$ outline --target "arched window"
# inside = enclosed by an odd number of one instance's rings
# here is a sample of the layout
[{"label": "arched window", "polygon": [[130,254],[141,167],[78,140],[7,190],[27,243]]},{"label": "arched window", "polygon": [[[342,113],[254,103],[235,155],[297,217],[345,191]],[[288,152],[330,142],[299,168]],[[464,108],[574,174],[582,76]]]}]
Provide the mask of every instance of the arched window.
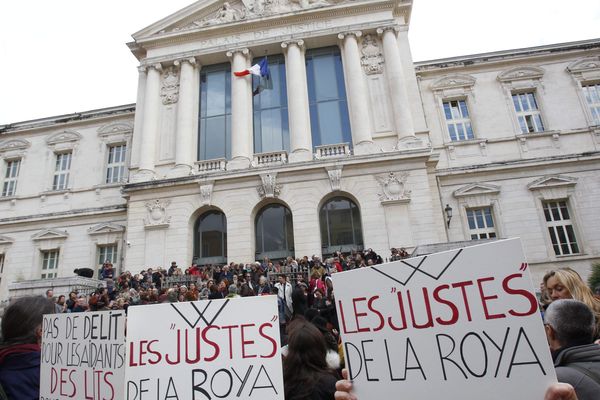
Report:
[{"label": "arched window", "polygon": [[353,249],[363,250],[363,241],[360,211],[357,205],[350,199],[343,197],[334,197],[326,202],[322,207],[320,211],[320,222],[322,246],[322,251],[323,255],[331,254],[335,251],[339,250],[344,251],[349,251]]},{"label": "arched window", "polygon": [[273,259],[280,259],[289,256],[294,256],[294,244],[292,215],[290,211],[286,206],[279,204],[270,204],[261,209],[257,214],[255,222],[256,252],[256,259],[261,259],[265,257]]},{"label": "arched window", "polygon": [[221,211],[208,211],[200,216],[195,223],[194,236],[194,262],[202,265],[207,264],[223,264],[227,262],[227,236],[226,217]]}]

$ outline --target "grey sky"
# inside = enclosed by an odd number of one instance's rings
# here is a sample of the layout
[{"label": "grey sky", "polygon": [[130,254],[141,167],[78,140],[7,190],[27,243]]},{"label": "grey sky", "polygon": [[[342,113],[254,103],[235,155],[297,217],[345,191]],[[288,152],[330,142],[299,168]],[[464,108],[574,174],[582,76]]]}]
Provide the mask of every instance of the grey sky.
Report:
[{"label": "grey sky", "polygon": [[[8,123],[131,103],[135,102],[137,87],[137,62],[124,43],[131,41],[131,34],[192,3],[192,0],[105,0],[101,1],[79,0],[6,0],[0,2],[0,124]],[[416,61],[594,38],[600,38],[600,2],[596,0],[509,0],[497,1],[475,0],[414,0],[410,37],[413,56]]]}]

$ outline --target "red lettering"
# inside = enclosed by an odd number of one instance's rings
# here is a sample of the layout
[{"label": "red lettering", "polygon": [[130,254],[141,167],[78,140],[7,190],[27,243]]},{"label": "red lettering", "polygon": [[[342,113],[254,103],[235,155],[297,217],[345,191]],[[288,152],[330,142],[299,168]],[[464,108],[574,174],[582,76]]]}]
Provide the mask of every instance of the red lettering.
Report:
[{"label": "red lettering", "polygon": [[[165,358],[166,362],[170,365],[175,365],[180,363],[181,342],[181,333],[180,329],[178,329],[176,335],[177,335],[176,348],[176,360],[171,360],[169,356],[169,354],[165,354]],[[187,330],[186,332],[186,346],[187,344]],[[148,363],[152,364],[151,362]]]},{"label": "red lettering", "polygon": [[532,315],[538,311],[538,306],[536,297],[530,292],[526,290],[522,289],[513,289],[509,286],[509,282],[513,279],[522,277],[522,273],[520,273],[510,275],[503,280],[502,285],[503,288],[506,293],[512,295],[517,295],[525,297],[530,303],[530,307],[528,311],[524,312],[518,312],[514,310],[509,310],[508,313],[514,316],[520,317]]},{"label": "red lettering", "polygon": [[109,381],[108,376],[112,376],[113,374],[113,372],[109,372],[106,372],[104,376],[104,381],[108,386],[110,389],[110,393],[111,391],[110,397],[106,400],[112,400],[114,399],[114,395],[115,393],[114,388],[111,382]]},{"label": "red lettering", "polygon": [[229,339],[229,358],[232,359],[233,359],[233,346],[232,333],[232,329],[239,327],[237,326],[239,325],[235,325],[231,326],[223,326],[222,329],[226,329],[230,332],[228,333]]},{"label": "red lettering", "polygon": [[148,343],[147,347],[148,353],[149,353],[156,356],[157,357],[153,360],[148,359],[148,363],[152,365],[158,364],[161,361],[162,357],[161,353],[153,350],[151,347],[154,344],[158,342],[158,340],[153,340],[149,342]]},{"label": "red lettering", "polygon": [[363,317],[369,315],[365,312],[358,313],[357,308],[357,302],[361,302],[366,301],[366,297],[362,297],[360,298],[356,298],[352,300],[353,304],[355,317],[356,325],[358,332],[369,332],[371,328],[365,327],[366,328],[361,328],[359,324],[359,317]]},{"label": "red lettering", "polygon": [[218,357],[220,353],[220,349],[217,343],[207,338],[207,332],[211,329],[215,329],[219,330],[220,328],[216,326],[207,326],[202,332],[202,338],[204,342],[212,346],[214,350],[214,352],[213,356],[207,358],[206,356],[204,359],[205,361],[210,362],[214,360]]},{"label": "red lettering", "polygon": [[406,317],[405,312],[403,301],[402,292],[398,291],[397,294],[398,303],[401,317],[402,323],[401,327],[396,327],[392,321],[392,317],[388,317],[388,324],[392,329],[397,331],[406,329],[407,327]]},{"label": "red lettering", "polygon": [[256,355],[247,355],[246,352],[246,345],[255,344],[254,340],[245,340],[245,328],[255,326],[255,324],[242,324],[240,330],[241,328],[241,336],[242,354],[242,358],[255,358],[258,356]]},{"label": "red lettering", "polygon": [[472,320],[468,299],[466,292],[466,286],[470,286],[473,285],[473,281],[465,281],[463,282],[459,282],[452,285],[453,288],[460,288],[462,293],[465,310],[467,314],[468,321],[472,321]]},{"label": "red lettering", "polygon": [[272,328],[273,326],[271,323],[267,322],[268,323],[263,323],[259,328],[259,334],[264,338],[271,342],[272,346],[272,352],[269,354],[265,356],[261,355],[260,358],[273,358],[277,351],[277,342],[271,337],[263,332],[263,329],[266,327]]},{"label": "red lettering", "polygon": [[493,319],[505,318],[507,316],[504,314],[490,314],[487,305],[487,300],[493,300],[498,299],[498,295],[486,296],[483,291],[483,283],[496,280],[492,276],[487,278],[481,278],[477,280],[478,287],[486,319],[488,320]]},{"label": "red lettering", "polygon": [[407,290],[407,295],[409,303],[410,312],[413,325],[414,328],[418,329],[422,329],[426,328],[433,327],[433,320],[430,302],[428,294],[427,288],[423,287],[422,289],[426,312],[427,312],[427,322],[423,324],[417,324],[414,312],[413,304],[411,295],[409,290]]},{"label": "red lettering", "polygon": [[450,320],[444,320],[438,316],[435,321],[442,325],[451,325],[455,324],[458,320],[459,315],[459,311],[455,304],[450,301],[446,299],[441,298],[439,291],[446,290],[450,289],[450,285],[442,285],[434,289],[433,296],[436,301],[441,304],[448,306],[451,310],[452,314]]},{"label": "red lettering", "polygon": [[130,344],[129,357],[129,366],[134,367],[139,365],[135,363],[134,359],[135,351],[134,342],[131,342]]},{"label": "red lettering", "polygon": [[359,331],[349,331],[346,326],[345,314],[341,300],[338,302],[339,306],[339,311],[341,316],[342,322],[343,332],[347,334],[350,333],[356,333]]},{"label": "red lettering", "polygon": [[378,310],[373,307],[373,304],[375,300],[379,299],[379,296],[374,296],[369,299],[369,300],[367,305],[368,309],[377,315],[380,321],[380,324],[375,328],[372,330],[375,332],[382,330],[385,324],[385,320],[382,314]]},{"label": "red lettering", "polygon": [[196,357],[195,359],[189,359],[189,353],[190,343],[189,336],[190,332],[186,330],[185,341],[185,356],[187,364],[197,364],[200,360],[200,351],[201,347],[200,342],[201,330],[198,326],[195,330],[195,339],[194,341]]}]

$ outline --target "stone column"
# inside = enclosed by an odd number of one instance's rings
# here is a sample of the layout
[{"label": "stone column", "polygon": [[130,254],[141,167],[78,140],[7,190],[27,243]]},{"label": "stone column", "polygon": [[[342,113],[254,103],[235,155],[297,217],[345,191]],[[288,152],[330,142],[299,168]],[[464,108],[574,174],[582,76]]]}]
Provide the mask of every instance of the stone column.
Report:
[{"label": "stone column", "polygon": [[147,66],[147,74],[142,127],[139,170],[133,180],[137,182],[150,180],[155,177],[154,169],[155,165],[155,161],[156,143],[158,139],[159,125],[160,101],[160,74],[163,67],[159,64],[156,64]]},{"label": "stone column", "polygon": [[386,72],[391,95],[392,104],[395,126],[399,140],[414,137],[414,128],[411,111],[401,59],[398,47],[396,32],[396,27],[385,27],[377,29],[377,33],[382,37]]},{"label": "stone column", "polygon": [[358,38],[362,35],[362,31],[354,32],[341,33],[337,36],[342,42],[342,46],[345,76],[345,80],[347,88],[347,95],[352,133],[354,154],[364,154],[373,152],[373,142],[371,134],[368,99],[369,97],[367,88],[361,65],[360,53],[358,45]]},{"label": "stone column", "polygon": [[[251,75],[243,77],[237,77],[233,75],[231,85],[232,90],[231,97],[231,108],[232,158],[227,165],[227,170],[244,169],[249,167],[253,157],[253,140],[251,127],[252,125],[251,103],[252,99],[252,79]],[[249,49],[239,49],[227,52],[227,56],[231,59],[232,72],[247,70]]]},{"label": "stone column", "polygon": [[175,65],[180,67],[180,74],[179,97],[177,113],[176,128],[175,161],[175,168],[169,172],[169,176],[184,176],[188,175],[192,172],[193,164],[194,139],[195,125],[194,115],[195,97],[198,92],[198,88],[194,84],[195,80],[194,78],[196,61],[194,57],[175,61]]},{"label": "stone column", "polygon": [[138,75],[138,89],[136,101],[133,136],[132,140],[131,159],[131,168],[138,168],[139,164],[140,153],[142,140],[143,118],[144,113],[143,113],[147,74],[146,67],[140,65],[138,68],[139,77]]},{"label": "stone column", "polygon": [[288,108],[289,119],[290,149],[289,162],[309,161],[312,160],[312,143],[310,119],[309,102],[307,85],[304,42],[300,40],[282,42],[281,46],[284,50],[285,56]]}]

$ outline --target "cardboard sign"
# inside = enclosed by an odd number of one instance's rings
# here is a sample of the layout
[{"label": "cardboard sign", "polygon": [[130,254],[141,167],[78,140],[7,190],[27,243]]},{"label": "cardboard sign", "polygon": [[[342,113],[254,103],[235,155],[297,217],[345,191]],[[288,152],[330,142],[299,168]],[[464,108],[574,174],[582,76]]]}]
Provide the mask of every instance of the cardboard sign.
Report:
[{"label": "cardboard sign", "polygon": [[45,400],[65,399],[118,400],[122,398],[126,357],[125,352],[125,311],[115,311],[55,314],[44,315],[42,326],[42,339],[40,379],[40,399]]},{"label": "cardboard sign", "polygon": [[284,400],[278,313],[276,296],[262,296],[230,299],[138,306],[129,308],[127,335],[127,357],[125,391],[124,400],[164,399],[179,400],[234,399]]},{"label": "cardboard sign", "polygon": [[528,268],[518,239],[510,239],[369,267],[333,275],[337,308],[347,367],[359,399],[380,399],[401,397],[405,399],[436,400],[440,397],[468,400],[543,399],[547,388],[556,378]]}]

